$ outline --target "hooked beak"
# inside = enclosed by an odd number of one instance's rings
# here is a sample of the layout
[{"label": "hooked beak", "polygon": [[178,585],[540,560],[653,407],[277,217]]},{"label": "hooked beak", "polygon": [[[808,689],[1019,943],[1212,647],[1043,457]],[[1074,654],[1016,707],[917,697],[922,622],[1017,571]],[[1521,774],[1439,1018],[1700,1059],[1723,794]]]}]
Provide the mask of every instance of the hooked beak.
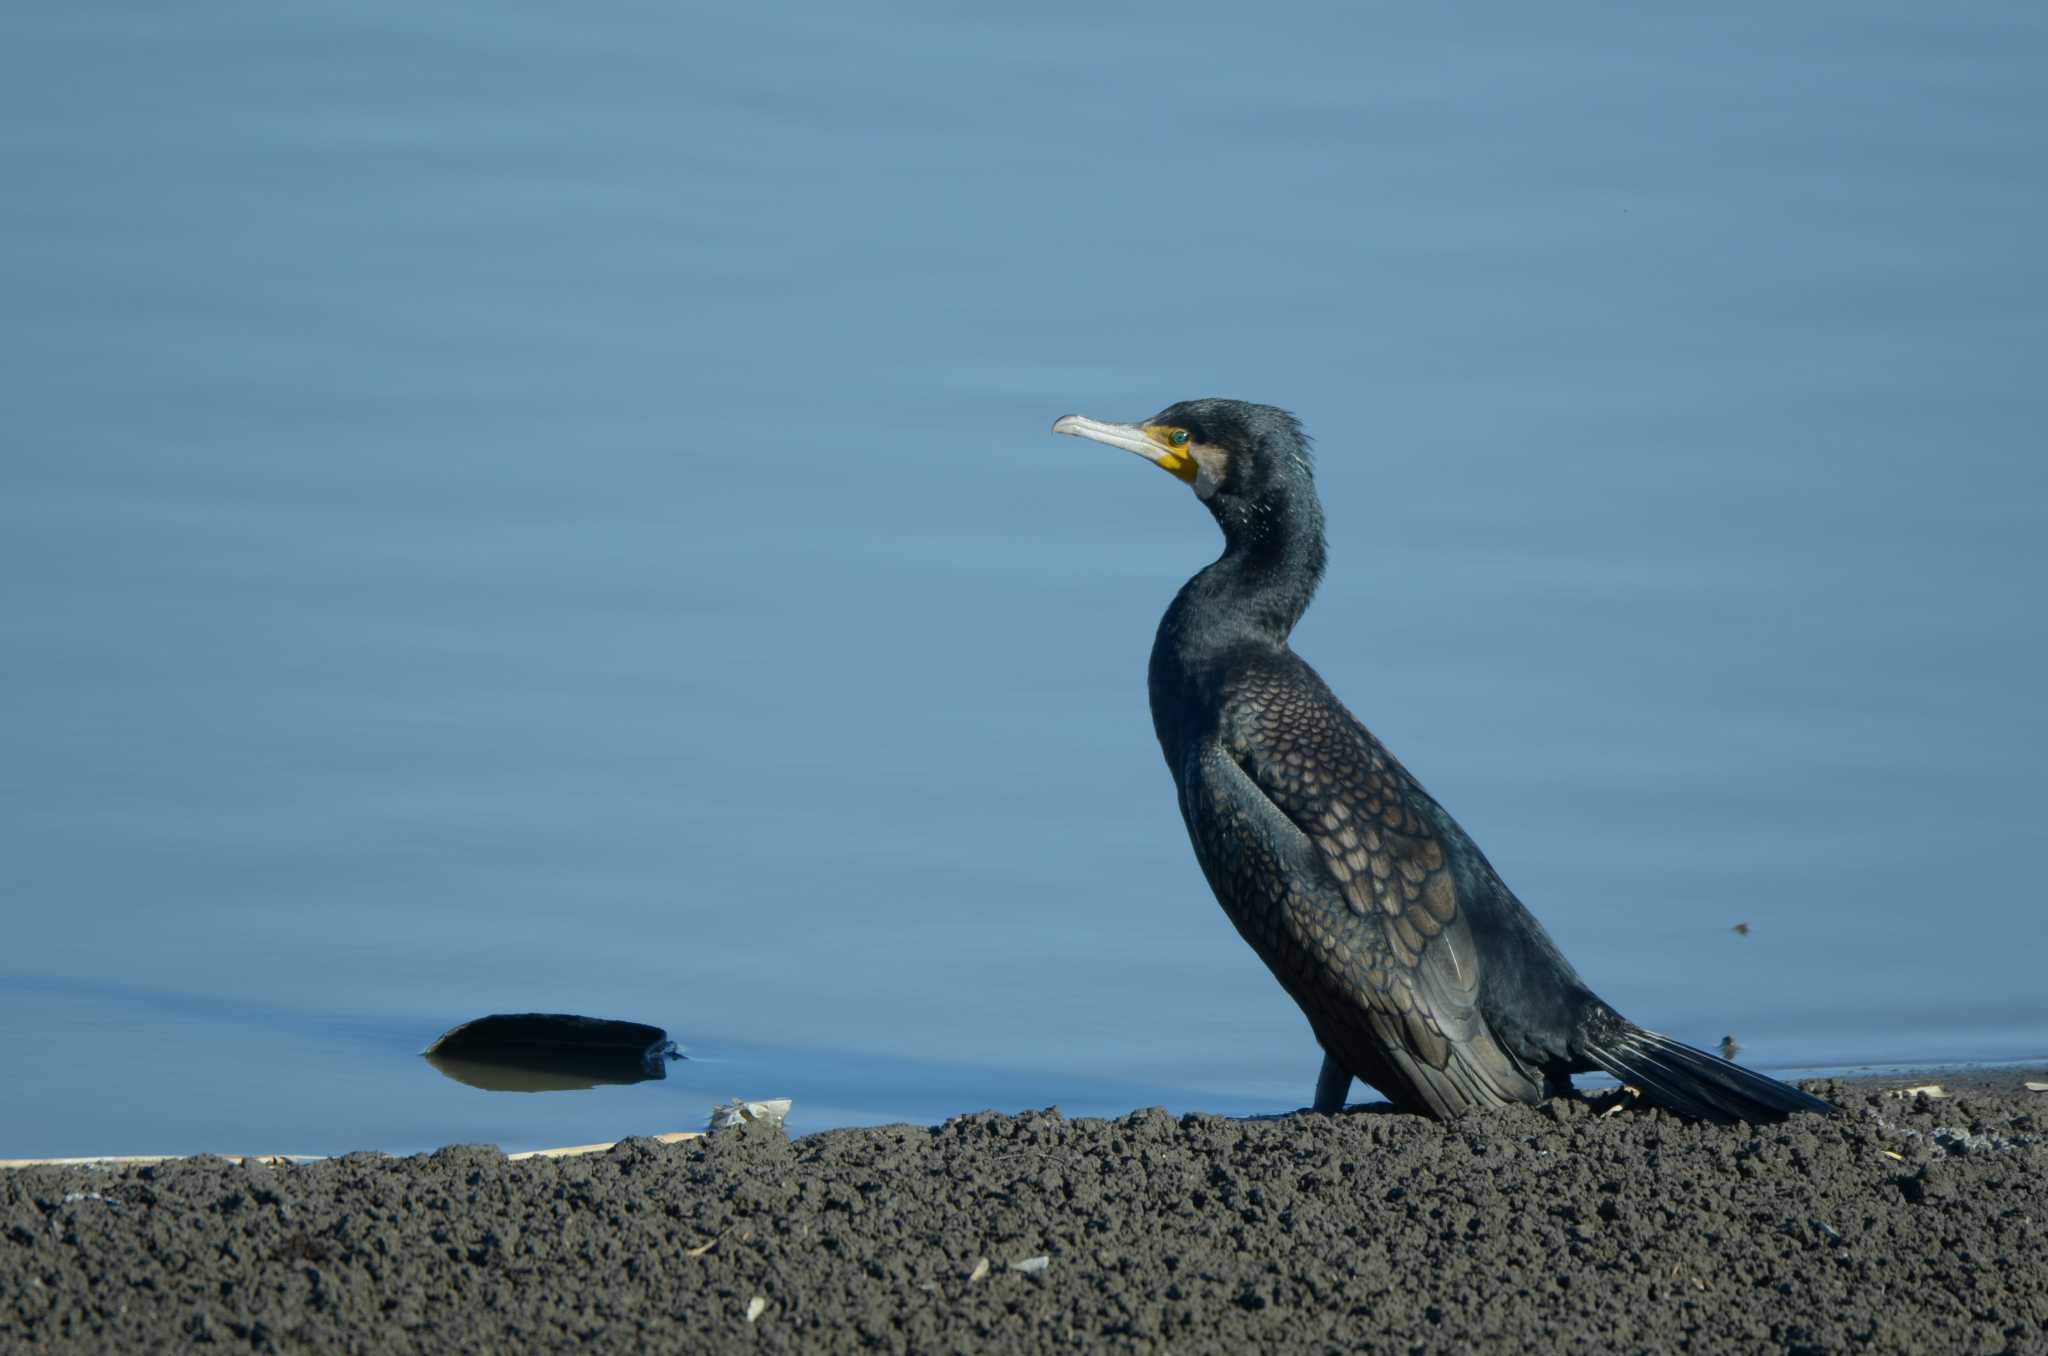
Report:
[{"label": "hooked beak", "polygon": [[1134,453],[1152,462],[1184,482],[1193,485],[1199,472],[1195,461],[1184,452],[1167,447],[1145,426],[1095,420],[1076,414],[1068,414],[1052,424],[1052,432],[1093,440]]}]

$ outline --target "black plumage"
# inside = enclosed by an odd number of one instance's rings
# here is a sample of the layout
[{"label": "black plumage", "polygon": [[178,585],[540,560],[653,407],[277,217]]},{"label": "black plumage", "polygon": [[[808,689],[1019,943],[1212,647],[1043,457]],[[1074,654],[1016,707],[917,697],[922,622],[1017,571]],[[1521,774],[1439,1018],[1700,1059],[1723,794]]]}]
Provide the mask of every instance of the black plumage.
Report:
[{"label": "black plumage", "polygon": [[1152,717],[1197,858],[1224,911],[1305,1013],[1326,1057],[1315,1100],[1319,1111],[1340,1108],[1354,1075],[1400,1106],[1437,1115],[1540,1098],[1568,1087],[1571,1073],[1603,1070],[1680,1114],[1717,1121],[1771,1119],[1796,1111],[1832,1111],[1825,1101],[1627,1022],[1590,990],[1460,827],[1291,649],[1288,637],[1317,590],[1326,547],[1306,436],[1293,416],[1273,407],[1223,399],[1181,402],[1138,424],[1110,424],[1068,415],[1054,429],[1136,451],[1193,486],[1224,531],[1224,553],[1185,584],[1160,623],[1148,673]]}]

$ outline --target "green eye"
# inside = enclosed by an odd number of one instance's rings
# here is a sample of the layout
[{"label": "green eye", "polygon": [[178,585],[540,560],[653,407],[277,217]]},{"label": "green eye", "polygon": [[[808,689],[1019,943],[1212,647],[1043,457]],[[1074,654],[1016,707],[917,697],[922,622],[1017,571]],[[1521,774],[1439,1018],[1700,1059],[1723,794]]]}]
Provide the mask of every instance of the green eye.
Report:
[{"label": "green eye", "polygon": [[1189,435],[1187,431],[1182,429],[1173,429],[1166,434],[1166,441],[1169,446],[1178,449],[1186,446],[1189,441]]}]

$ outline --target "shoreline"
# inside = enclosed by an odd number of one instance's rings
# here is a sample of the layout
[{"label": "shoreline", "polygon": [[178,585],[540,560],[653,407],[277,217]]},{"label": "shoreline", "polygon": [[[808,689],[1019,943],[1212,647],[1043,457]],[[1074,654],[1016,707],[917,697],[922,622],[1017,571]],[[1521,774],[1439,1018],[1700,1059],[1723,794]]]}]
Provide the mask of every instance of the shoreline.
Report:
[{"label": "shoreline", "polygon": [[[2048,1061],[1979,1064],[1873,1066],[1883,1072],[1852,1071],[1805,1076],[1775,1075],[1802,1087],[1822,1084],[1860,1089],[1889,1089],[1930,1084],[1956,1094],[2028,1091],[2027,1079],[2048,1080]],[[307,1154],[287,1152],[202,1150],[188,1153],[150,1153],[0,1158],[0,1172],[27,1167],[134,1167],[201,1159],[220,1159],[234,1164],[252,1160],[273,1165],[305,1165],[347,1156],[343,1154]],[[619,1140],[561,1146],[542,1146],[510,1150],[495,1145],[511,1162],[538,1157],[568,1157],[610,1150]],[[675,1143],[701,1137],[703,1130],[672,1130],[624,1136]],[[428,1155],[438,1150],[430,1149],[361,1149],[347,1151],[401,1158]],[[1274,1120],[1305,1113],[1304,1107],[1287,1111],[1234,1117],[1229,1119]],[[879,1128],[874,1126],[831,1126],[791,1136],[796,1139],[848,1129]],[[1346,1111],[1390,1110],[1385,1102],[1348,1102]],[[1611,1088],[1578,1089],[1580,1097],[1598,1101]],[[883,1124],[922,1124],[908,1121]]]},{"label": "shoreline", "polygon": [[821,1131],[795,1140],[758,1123],[675,1144],[635,1138],[580,1157],[509,1159],[490,1146],[457,1146],[405,1159],[363,1152],[299,1165],[200,1158],[127,1166],[26,1167],[0,1172],[0,1345],[55,1351],[184,1347],[213,1341],[260,1351],[493,1349],[535,1347],[821,1350],[1455,1350],[1579,1346],[1606,1351],[2021,1351],[2048,1348],[2048,1094],[2022,1090],[2048,1073],[2026,1067],[1935,1075],[1949,1097],[1887,1092],[1921,1077],[1805,1083],[1845,1112],[1761,1127],[1688,1125],[1656,1110],[1609,1109],[1598,1095],[1433,1122],[1379,1108],[1251,1121],[1144,1109],[1113,1120],[1067,1120],[1054,1111],[959,1116],[941,1125]]}]

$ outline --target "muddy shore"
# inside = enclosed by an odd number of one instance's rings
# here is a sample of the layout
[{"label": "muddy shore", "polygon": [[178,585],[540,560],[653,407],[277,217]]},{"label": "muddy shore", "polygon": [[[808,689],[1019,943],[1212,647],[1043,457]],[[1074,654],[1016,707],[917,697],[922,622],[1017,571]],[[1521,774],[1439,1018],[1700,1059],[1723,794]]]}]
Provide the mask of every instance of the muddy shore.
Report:
[{"label": "muddy shore", "polygon": [[2048,1095],[2016,1091],[2019,1075],[1938,1100],[1840,1084],[1812,1084],[1847,1114],[1755,1129],[1707,1127],[1577,1099],[1439,1124],[1382,1110],[1248,1122],[1144,1110],[1115,1121],[1066,1120],[1051,1112],[819,1134],[794,1141],[759,1125],[676,1146],[636,1140],[591,1157],[511,1162],[484,1146],[403,1159],[364,1154],[293,1167],[194,1159],[140,1168],[34,1168],[0,1172],[0,1350],[492,1351],[530,1349],[1000,1352],[1075,1349],[1158,1351],[2048,1352]]}]

